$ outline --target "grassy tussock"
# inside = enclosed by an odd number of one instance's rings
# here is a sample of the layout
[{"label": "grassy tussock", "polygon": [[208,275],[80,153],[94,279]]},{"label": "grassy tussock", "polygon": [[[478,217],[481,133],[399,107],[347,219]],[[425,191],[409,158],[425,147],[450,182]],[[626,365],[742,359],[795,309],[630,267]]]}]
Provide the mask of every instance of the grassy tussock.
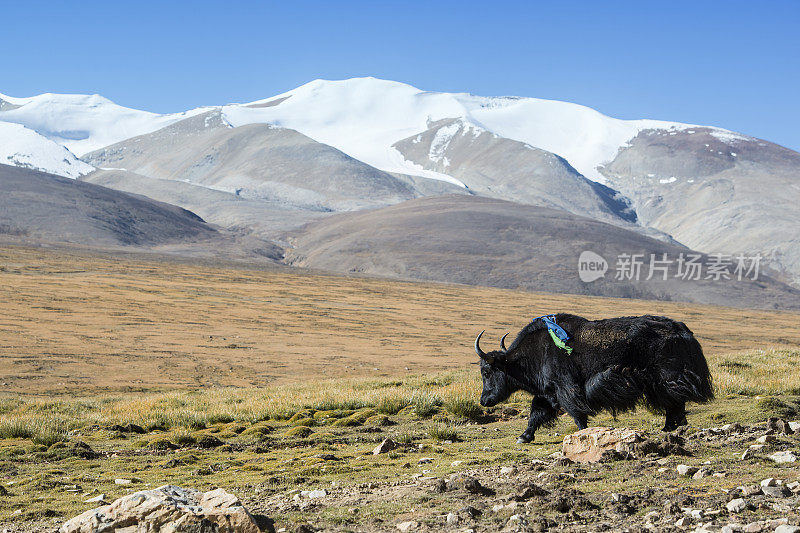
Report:
[{"label": "grassy tussock", "polygon": [[[0,403],[0,438],[28,438],[51,444],[67,437],[68,431],[89,425],[138,424],[147,430],[182,431],[187,434],[219,424],[243,424],[248,427],[266,421],[286,421],[298,427],[312,427],[337,419],[338,426],[359,426],[379,415],[394,415],[405,410],[422,419],[442,414],[461,419],[479,419],[484,411],[477,402],[481,390],[480,375],[472,369],[439,374],[379,380],[362,378],[311,381],[269,389],[225,388],[74,400],[3,399]],[[800,350],[783,350],[771,349],[735,353],[709,358],[717,395],[800,395]],[[511,401],[526,401],[522,393]]]}]

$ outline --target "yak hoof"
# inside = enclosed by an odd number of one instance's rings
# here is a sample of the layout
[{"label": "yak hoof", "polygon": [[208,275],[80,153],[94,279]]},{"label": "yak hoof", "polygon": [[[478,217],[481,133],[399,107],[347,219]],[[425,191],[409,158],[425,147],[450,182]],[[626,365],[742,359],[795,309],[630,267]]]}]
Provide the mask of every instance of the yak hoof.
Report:
[{"label": "yak hoof", "polygon": [[534,440],[533,438],[529,438],[524,436],[519,436],[516,442],[519,444],[524,444],[529,443]]}]

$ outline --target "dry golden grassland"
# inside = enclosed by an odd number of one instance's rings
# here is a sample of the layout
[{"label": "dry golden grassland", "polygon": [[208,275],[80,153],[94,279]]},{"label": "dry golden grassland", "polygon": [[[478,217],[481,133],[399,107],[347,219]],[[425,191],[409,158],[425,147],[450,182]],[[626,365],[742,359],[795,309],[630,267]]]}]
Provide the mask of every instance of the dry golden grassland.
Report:
[{"label": "dry golden grassland", "polygon": [[[553,428],[539,430],[535,445],[517,445],[515,440],[525,427],[529,398],[517,393],[507,405],[485,410],[476,402],[481,388],[471,344],[476,333],[486,327],[490,338],[521,328],[533,317],[550,312],[572,312],[593,318],[646,313],[664,314],[686,322],[702,342],[713,371],[718,400],[706,406],[690,406],[689,421],[696,428],[736,422],[757,425],[772,415],[796,420],[800,412],[800,315],[790,313],[742,310],[686,304],[609,299],[323,275],[286,269],[261,270],[231,265],[197,265],[169,259],[123,258],[61,250],[0,247],[0,289],[3,299],[0,332],[0,524],[14,531],[50,530],[63,520],[96,505],[84,501],[102,492],[108,501],[135,490],[171,483],[202,489],[223,487],[237,494],[252,511],[270,516],[280,528],[304,524],[346,530],[394,530],[397,522],[413,519],[423,528],[442,529],[445,516],[466,504],[487,506],[479,519],[460,517],[461,523],[482,531],[499,530],[518,509],[490,510],[506,504],[520,483],[537,482],[556,495],[579,487],[601,510],[571,514],[551,509],[546,501],[531,511],[570,530],[594,529],[598,520],[606,520],[612,529],[663,507],[665,499],[695,497],[695,505],[714,506],[725,490],[769,476],[793,481],[799,477],[792,465],[774,465],[761,454],[744,461],[739,459],[753,437],[690,443],[693,457],[668,457],[667,462],[629,461],[591,467],[550,465],[546,469],[535,462],[558,450],[563,434],[575,429],[566,416]],[[475,475],[498,492],[493,498],[430,489],[431,482],[457,472]],[[658,436],[664,418],[641,410],[614,419],[602,414],[592,423],[634,427]],[[641,495],[649,491],[634,515],[621,518],[605,513],[610,492]],[[683,478],[674,472],[678,461],[699,466],[708,461],[727,477]],[[317,503],[295,498],[297,490],[325,488],[331,493]],[[402,445],[392,453],[374,456],[369,451],[386,436]],[[798,445],[794,437],[771,444],[765,452]],[[499,466],[519,466],[514,478],[498,478]],[[114,478],[132,479],[132,485],[116,485]]]},{"label": "dry golden grassland", "polygon": [[475,359],[471,344],[478,331],[487,328],[487,346],[506,331],[516,332],[533,317],[552,312],[573,312],[590,318],[659,313],[684,321],[697,335],[710,359],[717,363],[738,360],[737,352],[764,350],[756,366],[760,369],[758,384],[743,383],[724,367],[716,368],[718,384],[786,388],[797,382],[796,365],[773,362],[769,351],[800,347],[800,314],[745,310],[686,304],[519,292],[486,288],[323,275],[288,269],[259,270],[227,266],[200,266],[172,260],[142,260],[19,247],[0,248],[0,298],[4,304],[0,316],[0,381],[4,393],[29,396],[71,395],[227,386],[268,386],[311,379],[353,376],[396,376],[461,368]]}]

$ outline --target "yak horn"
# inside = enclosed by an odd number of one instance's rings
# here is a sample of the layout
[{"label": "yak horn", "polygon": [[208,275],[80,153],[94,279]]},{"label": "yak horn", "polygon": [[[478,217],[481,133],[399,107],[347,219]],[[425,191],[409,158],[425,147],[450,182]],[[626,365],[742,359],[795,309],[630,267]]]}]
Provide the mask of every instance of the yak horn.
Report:
[{"label": "yak horn", "polygon": [[482,335],[485,331],[484,329],[477,337],[475,341],[475,350],[477,354],[485,361],[492,365],[495,361],[495,357],[492,355],[484,353],[479,346],[479,342]]},{"label": "yak horn", "polygon": [[505,339],[508,335],[508,333],[507,333],[503,335],[501,339],[501,347],[504,352],[508,351],[507,350],[507,349],[504,342]]},{"label": "yak horn", "polygon": [[479,342],[481,337],[485,331],[484,329],[477,337],[474,344],[476,354],[482,358],[486,358],[487,354],[481,350],[479,346]]}]

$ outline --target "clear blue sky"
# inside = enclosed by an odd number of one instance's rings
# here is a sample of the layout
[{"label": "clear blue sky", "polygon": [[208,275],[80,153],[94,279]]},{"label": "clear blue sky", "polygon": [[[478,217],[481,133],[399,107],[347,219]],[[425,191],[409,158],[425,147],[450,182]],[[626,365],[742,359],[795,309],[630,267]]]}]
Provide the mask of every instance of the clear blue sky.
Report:
[{"label": "clear blue sky", "polygon": [[4,65],[0,78],[0,92],[19,97],[46,92],[100,93],[122,105],[160,112],[174,112],[201,105],[254,100],[277,94],[316,78],[337,79],[367,75],[407,82],[425,90],[473,92],[482,95],[519,95],[564,100],[587,105],[618,118],[651,118],[715,125],[761,137],[800,151],[800,1],[549,2],[443,1],[304,2],[106,1],[49,2],[0,0],[0,49]]}]

